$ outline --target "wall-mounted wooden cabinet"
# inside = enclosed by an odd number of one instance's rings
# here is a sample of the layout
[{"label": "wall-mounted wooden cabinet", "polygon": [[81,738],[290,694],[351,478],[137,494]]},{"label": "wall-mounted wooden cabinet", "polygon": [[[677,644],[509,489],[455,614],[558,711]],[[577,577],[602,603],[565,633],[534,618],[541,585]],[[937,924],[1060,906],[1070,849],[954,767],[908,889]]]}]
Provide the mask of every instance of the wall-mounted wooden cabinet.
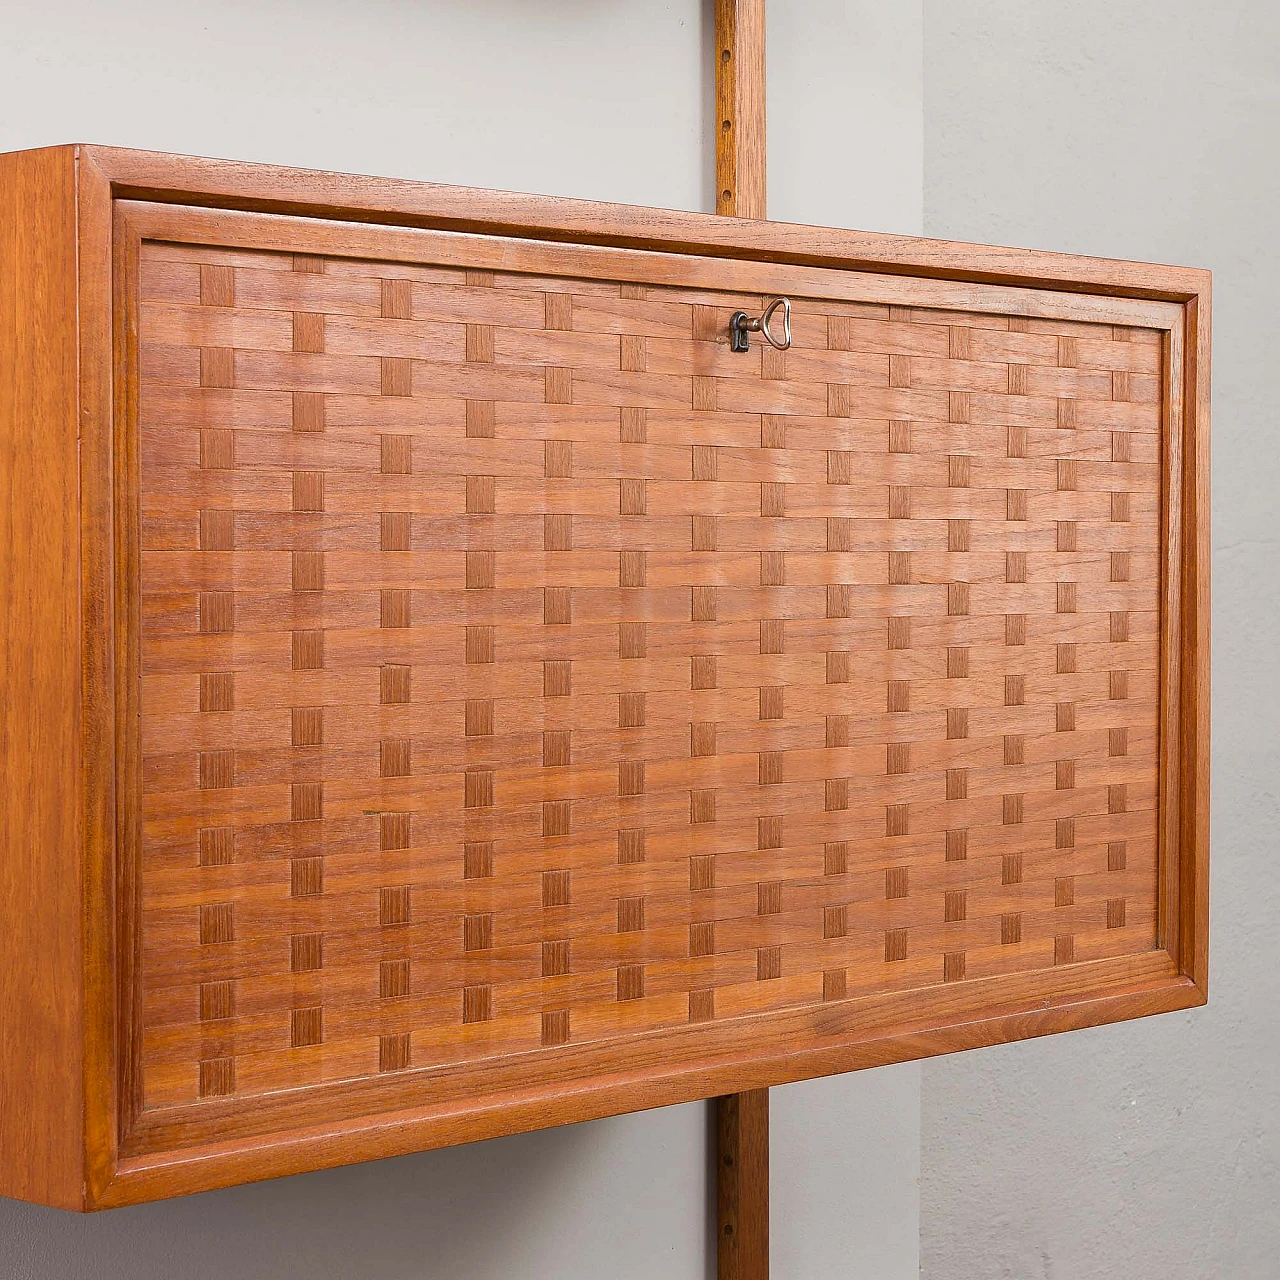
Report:
[{"label": "wall-mounted wooden cabinet", "polygon": [[[0,743],[0,1193],[76,1208],[104,1207],[1195,1005],[1206,993],[1208,674],[1208,275],[1193,271],[98,149],[60,148],[0,158]],[[792,300],[792,347],[730,350],[730,316],[779,294]]]}]

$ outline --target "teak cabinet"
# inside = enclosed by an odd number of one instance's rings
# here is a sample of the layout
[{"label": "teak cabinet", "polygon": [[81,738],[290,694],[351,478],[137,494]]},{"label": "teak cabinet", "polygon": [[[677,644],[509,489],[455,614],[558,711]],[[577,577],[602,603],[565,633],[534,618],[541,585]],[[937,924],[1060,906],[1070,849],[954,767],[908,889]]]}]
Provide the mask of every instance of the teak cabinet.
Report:
[{"label": "teak cabinet", "polygon": [[[1206,999],[1208,807],[1208,276],[1205,272],[83,147],[0,158],[0,743],[0,1193],[79,1209],[105,1207],[1187,1007]],[[778,295],[792,300],[792,348],[729,349],[729,317]]]}]

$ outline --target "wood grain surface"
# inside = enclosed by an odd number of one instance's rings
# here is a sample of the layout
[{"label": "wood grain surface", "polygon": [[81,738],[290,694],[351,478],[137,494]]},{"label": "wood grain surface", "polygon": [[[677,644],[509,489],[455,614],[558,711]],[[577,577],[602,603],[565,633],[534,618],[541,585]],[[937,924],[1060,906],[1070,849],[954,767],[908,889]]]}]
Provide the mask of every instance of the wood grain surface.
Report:
[{"label": "wood grain surface", "polygon": [[763,220],[767,215],[767,177],[765,63],[765,0],[716,0],[714,20],[716,40],[715,82],[716,122],[716,214]]},{"label": "wood grain surface", "polygon": [[[1207,996],[1208,716],[1208,279],[1205,273],[88,148],[61,148],[4,158],[17,212],[4,225],[0,472],[11,498],[0,562],[7,774],[0,908],[12,953],[0,992],[0,1068],[10,1107],[0,1116],[0,1192],[72,1207],[105,1207],[1198,1005]],[[781,293],[793,298],[795,346],[728,351],[727,317]]]},{"label": "wood grain surface", "polygon": [[[767,216],[766,92],[765,87],[766,32],[764,0],[717,0],[714,10],[715,123],[716,214],[763,219]],[[718,1273],[722,1280],[768,1280],[768,1092],[762,1090],[718,1099],[717,1160],[721,1213]],[[749,1114],[762,1114],[762,1142],[743,1143],[739,1118],[745,1108]],[[764,1186],[763,1201],[742,1205],[741,1188],[745,1177],[753,1187]],[[744,1228],[749,1233],[745,1247],[740,1239]],[[764,1248],[756,1247],[761,1231],[764,1236]]]},{"label": "wood grain surface", "polygon": [[386,226],[403,225],[519,236],[568,244],[595,244],[662,249],[667,252],[887,272],[901,276],[1049,288],[1110,297],[1143,297],[1184,303],[1208,294],[1210,273],[1200,269],[771,221],[734,219],[713,215],[347,174],[94,146],[77,147],[81,166],[92,166],[110,185],[113,197],[291,214]]},{"label": "wood grain surface", "polygon": [[719,1280],[768,1280],[770,1262],[769,1243],[770,1206],[769,1191],[769,1090],[759,1089],[720,1097],[716,1102],[718,1172],[717,1227],[717,1259]]},{"label": "wood grain surface", "polygon": [[0,156],[0,396],[0,870],[0,915],[3,921],[3,960],[0,976],[0,1193],[69,1207],[78,1204],[83,1180],[83,1099],[81,1025],[83,1010],[82,813],[76,784],[80,726],[77,459],[77,401],[75,171],[70,153],[50,151],[30,157]]},{"label": "wood grain surface", "polygon": [[689,1052],[733,1018],[1152,950],[1156,944],[1161,342],[1152,330],[797,297],[794,349],[728,352],[728,314],[761,298],[653,284],[146,242],[140,256],[142,1105],[145,1109],[533,1054],[533,1073],[559,1074],[558,1053],[686,1027]]}]

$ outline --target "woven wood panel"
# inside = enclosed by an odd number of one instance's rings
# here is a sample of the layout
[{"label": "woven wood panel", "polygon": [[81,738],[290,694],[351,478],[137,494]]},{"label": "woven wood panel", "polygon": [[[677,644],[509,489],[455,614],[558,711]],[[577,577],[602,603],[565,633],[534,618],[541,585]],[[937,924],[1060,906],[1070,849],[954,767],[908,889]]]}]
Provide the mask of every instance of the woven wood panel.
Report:
[{"label": "woven wood panel", "polygon": [[707,1036],[733,1018],[1148,951],[1156,945],[1161,348],[1155,331],[795,297],[794,349],[728,352],[727,316],[762,299],[673,287],[146,243],[141,256],[142,1099],[151,1108],[541,1053],[551,1075],[560,1056],[680,1027]]}]

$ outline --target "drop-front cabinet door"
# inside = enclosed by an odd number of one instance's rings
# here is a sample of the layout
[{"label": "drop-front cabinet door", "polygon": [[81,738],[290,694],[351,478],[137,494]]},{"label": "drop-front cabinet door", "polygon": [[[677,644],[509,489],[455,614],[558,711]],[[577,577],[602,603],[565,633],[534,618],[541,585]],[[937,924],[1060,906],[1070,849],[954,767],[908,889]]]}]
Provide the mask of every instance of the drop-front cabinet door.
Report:
[{"label": "drop-front cabinet door", "polygon": [[[1169,982],[1177,904],[1175,779],[1159,750],[1179,715],[1162,672],[1178,602],[1178,541],[1166,496],[1180,464],[1168,429],[1183,359],[1175,304],[736,260],[122,203],[117,303],[128,320],[119,491],[130,643],[121,655],[124,704],[125,1155],[226,1148],[283,1132],[355,1133],[418,1124],[405,1146],[432,1144],[958,1047],[933,1030]],[[794,345],[730,351],[729,316],[789,297]]]}]

